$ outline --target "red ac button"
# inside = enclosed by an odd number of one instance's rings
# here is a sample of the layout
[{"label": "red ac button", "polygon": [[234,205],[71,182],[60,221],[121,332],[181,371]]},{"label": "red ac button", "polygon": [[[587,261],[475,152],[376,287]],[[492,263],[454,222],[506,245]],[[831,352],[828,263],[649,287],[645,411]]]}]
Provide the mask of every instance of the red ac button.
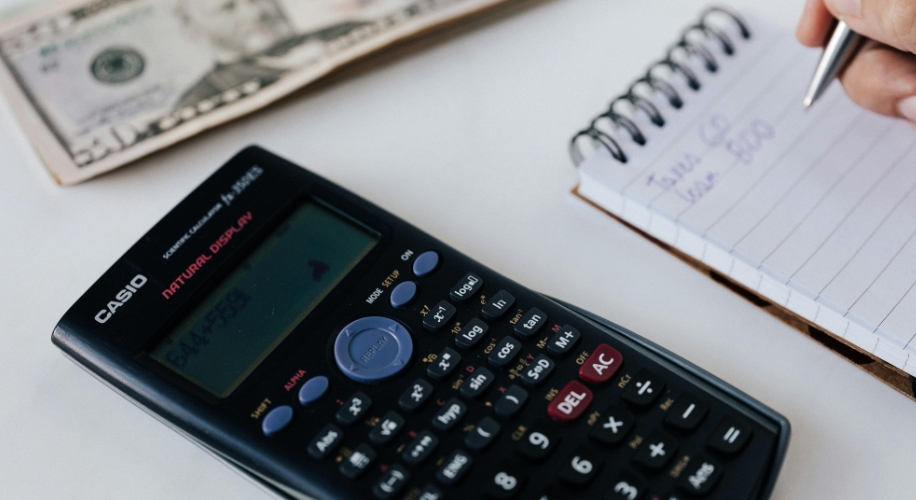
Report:
[{"label": "red ac button", "polygon": [[592,353],[581,367],[579,371],[579,377],[584,381],[597,385],[603,384],[612,378],[622,364],[622,356],[618,351],[606,344],[601,344]]}]

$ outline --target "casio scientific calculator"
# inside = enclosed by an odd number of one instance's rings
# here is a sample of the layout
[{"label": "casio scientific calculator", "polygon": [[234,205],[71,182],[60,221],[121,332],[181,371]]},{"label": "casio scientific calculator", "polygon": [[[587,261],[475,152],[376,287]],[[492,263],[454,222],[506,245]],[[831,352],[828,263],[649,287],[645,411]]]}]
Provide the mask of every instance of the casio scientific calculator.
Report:
[{"label": "casio scientific calculator", "polygon": [[784,417],[679,357],[614,324],[519,285],[350,192],[261,149],[252,146],[242,151],[192,192],[135,244],[71,307],[54,330],[53,342],[76,362],[142,408],[282,498],[334,500],[548,499],[665,500],[696,498],[732,500],[769,498],[788,444],[789,424]]}]

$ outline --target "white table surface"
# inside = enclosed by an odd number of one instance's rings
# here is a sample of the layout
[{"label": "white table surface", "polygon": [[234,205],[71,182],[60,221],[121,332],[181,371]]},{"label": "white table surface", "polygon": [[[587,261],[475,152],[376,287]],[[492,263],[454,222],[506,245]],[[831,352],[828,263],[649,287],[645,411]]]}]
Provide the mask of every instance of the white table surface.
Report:
[{"label": "white table surface", "polygon": [[[523,284],[594,311],[637,332],[700,365],[787,416],[793,425],[792,441],[773,499],[913,499],[916,458],[916,404],[811,340],[569,194],[577,179],[566,153],[566,141],[669,44],[687,21],[694,19],[706,0],[550,0],[434,44],[316,91],[302,92],[272,107],[77,187],[54,186],[4,106],[0,107],[0,423],[0,486],[3,498],[220,499],[264,498],[265,493],[86,374],[51,345],[50,332],[63,313],[120,255],[177,202],[245,144],[258,143],[354,191]],[[738,1],[791,30],[801,9],[801,0]],[[23,1],[0,0],[0,9]]]}]

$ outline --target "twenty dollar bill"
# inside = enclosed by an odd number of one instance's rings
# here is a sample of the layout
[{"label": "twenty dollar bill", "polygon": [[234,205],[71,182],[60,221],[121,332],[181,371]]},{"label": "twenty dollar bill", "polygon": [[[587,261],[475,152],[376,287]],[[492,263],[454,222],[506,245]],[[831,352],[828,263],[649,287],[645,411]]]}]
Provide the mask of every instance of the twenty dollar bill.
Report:
[{"label": "twenty dollar bill", "polygon": [[0,88],[37,151],[56,179],[63,184],[76,183],[120,166],[217,125],[259,109],[349,61],[440,24],[506,1],[502,0],[85,0],[52,7],[0,29]]}]

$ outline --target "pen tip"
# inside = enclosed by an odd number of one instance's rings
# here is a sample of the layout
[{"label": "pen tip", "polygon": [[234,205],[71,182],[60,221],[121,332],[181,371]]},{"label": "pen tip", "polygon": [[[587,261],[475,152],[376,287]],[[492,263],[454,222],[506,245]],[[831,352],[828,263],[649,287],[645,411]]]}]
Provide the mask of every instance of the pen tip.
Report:
[{"label": "pen tip", "polygon": [[814,100],[813,96],[809,96],[804,99],[803,105],[804,103],[804,108],[807,109],[813,104]]}]

